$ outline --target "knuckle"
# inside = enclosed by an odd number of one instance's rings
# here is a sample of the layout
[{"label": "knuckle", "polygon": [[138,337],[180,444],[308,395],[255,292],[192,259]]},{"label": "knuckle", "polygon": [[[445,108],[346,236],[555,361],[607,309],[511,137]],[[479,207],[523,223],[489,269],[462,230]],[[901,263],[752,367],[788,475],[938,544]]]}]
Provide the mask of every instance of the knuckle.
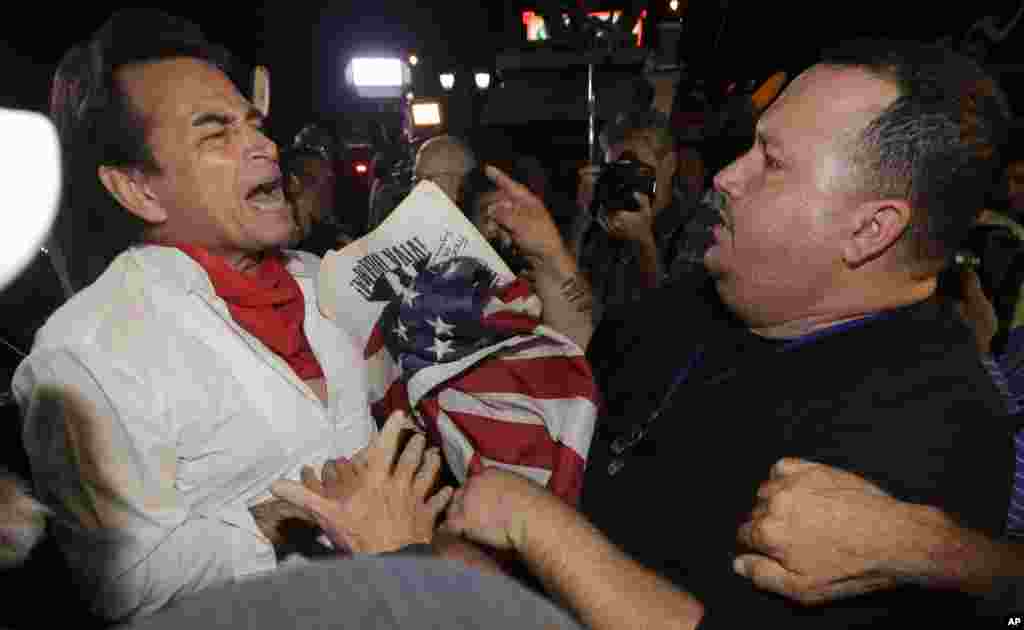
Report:
[{"label": "knuckle", "polygon": [[770,549],[774,548],[777,540],[778,527],[775,520],[770,518],[763,518],[755,522],[751,529],[751,538],[757,548]]}]

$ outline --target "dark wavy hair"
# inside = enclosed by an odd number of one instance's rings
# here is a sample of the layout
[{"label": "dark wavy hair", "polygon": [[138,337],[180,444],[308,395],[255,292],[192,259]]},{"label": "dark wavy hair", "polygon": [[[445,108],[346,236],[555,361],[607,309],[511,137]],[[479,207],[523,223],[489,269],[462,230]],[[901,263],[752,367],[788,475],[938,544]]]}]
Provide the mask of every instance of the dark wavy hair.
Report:
[{"label": "dark wavy hair", "polygon": [[72,283],[76,291],[94,281],[117,255],[140,240],[146,226],[144,222],[124,209],[102,184],[98,176],[99,166],[135,169],[148,174],[159,174],[161,170],[149,145],[147,121],[133,106],[117,79],[117,70],[132,65],[184,57],[200,59],[217,67],[235,80],[236,64],[227,49],[208,42],[196,24],[153,9],[133,9],[117,12],[86,42],[70,49],[62,59],[55,74],[50,95],[50,116],[57,129],[62,149],[63,170],[62,203],[54,234],[67,259]]}]

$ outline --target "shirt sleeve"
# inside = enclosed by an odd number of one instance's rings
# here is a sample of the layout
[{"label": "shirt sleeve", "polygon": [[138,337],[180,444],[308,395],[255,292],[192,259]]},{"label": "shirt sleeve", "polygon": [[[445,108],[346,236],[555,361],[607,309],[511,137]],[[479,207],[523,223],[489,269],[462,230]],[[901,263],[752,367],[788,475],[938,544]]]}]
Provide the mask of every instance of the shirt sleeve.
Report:
[{"label": "shirt sleeve", "polygon": [[176,487],[177,434],[158,387],[142,378],[136,369],[92,350],[63,350],[36,352],[18,368],[12,385],[24,419],[23,438],[38,496],[55,511],[56,537],[96,613],[113,620],[152,613],[176,599],[213,585],[276,568],[273,547],[258,532],[246,505],[229,505],[217,513],[194,513]]}]

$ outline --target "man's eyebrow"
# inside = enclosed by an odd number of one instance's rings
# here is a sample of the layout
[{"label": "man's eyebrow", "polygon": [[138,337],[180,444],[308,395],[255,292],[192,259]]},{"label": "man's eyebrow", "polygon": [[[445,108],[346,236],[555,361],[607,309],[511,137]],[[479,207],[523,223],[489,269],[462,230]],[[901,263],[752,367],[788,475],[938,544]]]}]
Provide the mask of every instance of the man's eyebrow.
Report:
[{"label": "man's eyebrow", "polygon": [[232,117],[226,114],[214,112],[207,112],[200,115],[193,120],[192,127],[199,127],[211,124],[228,125],[233,121]]},{"label": "man's eyebrow", "polygon": [[[233,115],[216,112],[206,112],[196,117],[191,125],[194,127],[200,127],[211,124],[216,124],[226,126],[232,123],[235,119]],[[246,117],[247,121],[254,121],[264,122],[264,115],[257,109],[253,107],[247,110]]]}]

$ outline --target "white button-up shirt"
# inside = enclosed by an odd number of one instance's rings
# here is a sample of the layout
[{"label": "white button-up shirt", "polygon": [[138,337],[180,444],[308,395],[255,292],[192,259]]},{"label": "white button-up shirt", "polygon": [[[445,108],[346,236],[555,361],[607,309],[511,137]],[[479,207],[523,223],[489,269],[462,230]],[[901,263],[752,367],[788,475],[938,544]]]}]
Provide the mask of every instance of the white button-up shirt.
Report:
[{"label": "white button-up shirt", "polygon": [[55,510],[56,533],[71,566],[98,612],[113,619],[151,613],[178,597],[217,584],[276,568],[274,549],[255,524],[248,508],[271,497],[268,485],[280,478],[298,479],[302,465],[321,466],[326,459],[352,455],[367,445],[376,430],[368,408],[365,372],[351,339],[318,311],[314,288],[320,260],[309,254],[290,252],[289,268],[305,296],[305,332],[324,373],[328,395],[326,406],[285,361],[233,321],[226,303],[216,295],[204,269],[178,249],[149,245],[130,249],[116,259],[101,277],[59,309],[37,334],[31,355],[19,366],[11,385],[24,416],[23,436],[39,498]]}]

